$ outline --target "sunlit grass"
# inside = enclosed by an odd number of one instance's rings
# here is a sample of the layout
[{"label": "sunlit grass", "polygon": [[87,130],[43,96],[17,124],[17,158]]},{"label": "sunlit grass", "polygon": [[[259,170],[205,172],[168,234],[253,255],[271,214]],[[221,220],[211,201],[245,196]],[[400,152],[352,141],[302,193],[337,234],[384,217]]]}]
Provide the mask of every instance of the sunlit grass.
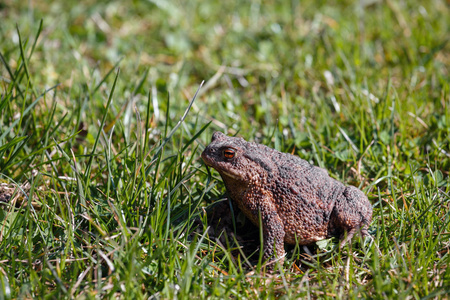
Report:
[{"label": "sunlit grass", "polygon": [[[173,1],[89,2],[6,1],[0,4],[0,240],[0,298],[92,298],[96,297],[149,298],[225,297],[268,298],[445,298],[450,291],[449,245],[450,235],[450,160],[449,57],[449,7],[445,1],[413,2],[382,1],[300,2],[251,1],[247,2],[188,1],[182,8]],[[255,232],[253,248],[240,249],[233,239],[222,243],[206,231],[208,207],[223,198],[224,187],[216,171],[205,169],[199,155],[216,129],[296,155],[329,170],[331,176],[366,191],[375,211],[370,230],[373,240],[356,239],[340,251],[332,239],[314,247],[291,247],[283,265],[278,264],[272,273],[261,272],[259,260],[259,232]],[[236,232],[247,230],[248,221],[238,219]],[[204,84],[195,97],[202,80]]]}]

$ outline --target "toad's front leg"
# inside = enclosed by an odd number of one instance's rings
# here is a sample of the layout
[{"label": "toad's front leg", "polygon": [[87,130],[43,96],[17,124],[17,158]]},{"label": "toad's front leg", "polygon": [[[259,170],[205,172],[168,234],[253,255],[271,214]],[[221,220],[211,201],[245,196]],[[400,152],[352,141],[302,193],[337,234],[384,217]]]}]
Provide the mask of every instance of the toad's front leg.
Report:
[{"label": "toad's front leg", "polygon": [[[285,235],[284,224],[277,211],[275,206],[272,201],[273,198],[269,195],[263,195],[263,197],[250,197],[244,198],[241,209],[258,227],[262,226],[263,240],[263,259],[272,261],[278,259],[282,262],[284,261],[285,252],[284,247],[284,241]],[[249,194],[252,196],[256,194]]]},{"label": "toad's front leg", "polygon": [[268,260],[272,261],[278,259],[282,262],[284,261],[285,252],[284,247],[284,242],[285,232],[283,223],[277,212],[273,210],[269,211],[260,210],[261,219],[260,221],[262,226],[263,234],[263,258],[266,262]]}]

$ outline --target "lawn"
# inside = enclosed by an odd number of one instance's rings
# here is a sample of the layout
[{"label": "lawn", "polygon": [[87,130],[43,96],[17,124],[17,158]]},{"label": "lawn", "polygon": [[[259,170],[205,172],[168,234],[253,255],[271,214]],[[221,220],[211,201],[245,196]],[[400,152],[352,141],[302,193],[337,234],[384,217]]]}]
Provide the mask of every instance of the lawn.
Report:
[{"label": "lawn", "polygon": [[[4,0],[0,2],[0,299],[27,298],[67,299],[72,298],[174,299],[199,298],[312,298],[435,299],[450,297],[450,2],[445,0],[419,1],[376,0],[372,1],[203,1],[199,0],[97,1],[22,1]],[[341,250],[335,238],[307,247],[287,247],[286,260],[265,272],[259,257],[259,232],[255,232],[245,244],[206,231],[210,208],[227,197],[219,173],[203,165],[200,155],[216,130],[293,154],[328,170],[330,176],[364,190],[375,210],[369,232],[373,239],[356,238]],[[236,235],[250,222],[238,215]]]}]

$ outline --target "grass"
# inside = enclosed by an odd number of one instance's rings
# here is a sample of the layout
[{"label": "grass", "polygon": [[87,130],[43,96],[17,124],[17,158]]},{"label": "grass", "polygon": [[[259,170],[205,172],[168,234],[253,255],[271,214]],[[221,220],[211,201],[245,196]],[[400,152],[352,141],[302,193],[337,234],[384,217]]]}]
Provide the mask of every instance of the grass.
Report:
[{"label": "grass", "polygon": [[[450,80],[449,7],[446,1],[295,1],[188,1],[181,6],[177,1],[51,1],[7,1],[0,2],[0,194],[7,199],[0,207],[0,299],[23,298],[237,298],[371,298],[430,299],[447,298],[450,291],[450,177]],[[290,249],[284,265],[278,265],[272,275],[245,263],[258,261],[258,250],[249,257],[232,242],[222,244],[196,225],[207,221],[203,210],[224,197],[224,187],[216,171],[206,169],[199,156],[215,130],[238,135],[299,156],[329,170],[331,176],[364,189],[373,205],[372,242],[356,240],[341,251],[334,249],[335,239],[315,247]],[[205,84],[194,98],[202,80]]]}]

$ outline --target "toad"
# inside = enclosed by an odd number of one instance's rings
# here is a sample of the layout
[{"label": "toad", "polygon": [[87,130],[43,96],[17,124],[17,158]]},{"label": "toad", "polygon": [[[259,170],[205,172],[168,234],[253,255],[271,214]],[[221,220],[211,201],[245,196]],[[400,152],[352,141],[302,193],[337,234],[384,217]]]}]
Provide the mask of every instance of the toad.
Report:
[{"label": "toad", "polygon": [[282,260],[285,254],[284,243],[291,244],[308,245],[323,239],[338,236],[341,241],[341,247],[352,238],[355,233],[360,231],[362,236],[368,236],[367,230],[372,218],[372,207],[365,194],[355,186],[347,186],[329,176],[326,170],[313,165],[298,157],[287,153],[283,153],[260,144],[248,142],[241,138],[227,136],[219,132],[214,132],[211,143],[206,147],[201,156],[207,166],[211,167],[218,171],[222,178],[229,196],[244,214],[257,226],[262,226],[264,259],[275,259],[275,255]]}]

